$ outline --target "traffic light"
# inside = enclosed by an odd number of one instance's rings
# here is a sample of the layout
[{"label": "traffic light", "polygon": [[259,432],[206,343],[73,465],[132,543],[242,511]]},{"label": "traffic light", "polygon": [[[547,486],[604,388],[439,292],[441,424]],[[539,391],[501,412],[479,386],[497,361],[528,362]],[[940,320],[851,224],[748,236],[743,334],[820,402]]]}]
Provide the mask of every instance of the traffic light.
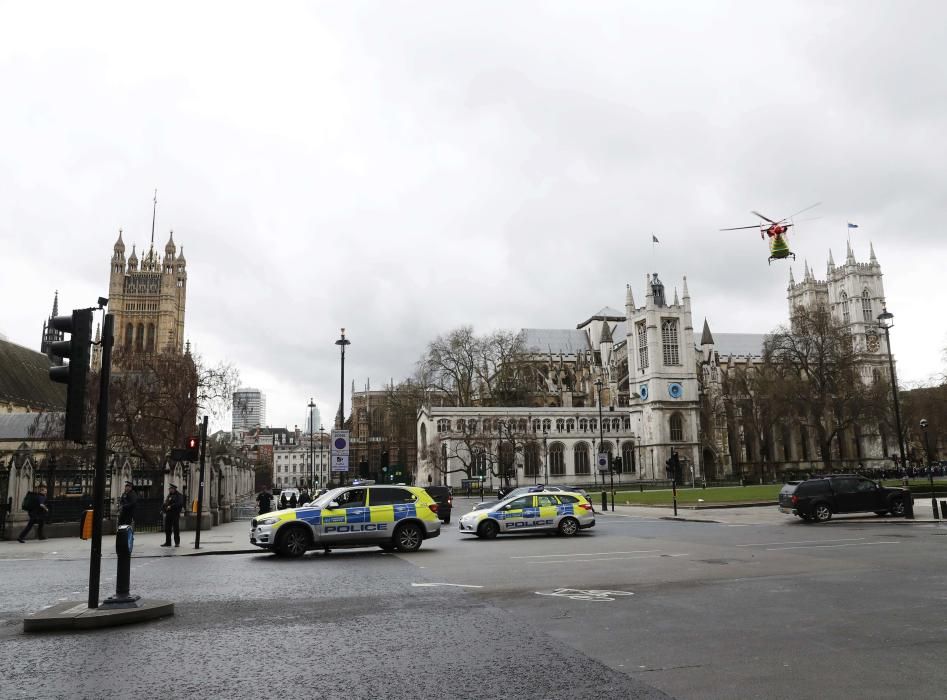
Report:
[{"label": "traffic light", "polygon": [[188,436],[186,444],[186,454],[185,461],[197,461],[199,458],[199,448],[200,440],[198,436]]},{"label": "traffic light", "polygon": [[66,412],[64,438],[79,443],[85,443],[83,434],[84,430],[86,383],[90,362],[92,335],[92,309],[73,310],[71,315],[57,316],[52,319],[51,324],[54,329],[71,335],[70,339],[52,343],[51,353],[61,358],[69,358],[69,364],[49,368],[49,374],[51,381],[67,384]]}]

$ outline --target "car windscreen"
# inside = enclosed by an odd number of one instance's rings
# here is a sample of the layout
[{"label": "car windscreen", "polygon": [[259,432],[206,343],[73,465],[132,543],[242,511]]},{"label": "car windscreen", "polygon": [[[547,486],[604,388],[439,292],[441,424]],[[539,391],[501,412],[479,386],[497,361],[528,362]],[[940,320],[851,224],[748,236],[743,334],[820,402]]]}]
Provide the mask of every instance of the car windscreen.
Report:
[{"label": "car windscreen", "polygon": [[308,505],[311,507],[325,508],[328,504],[337,499],[338,496],[343,492],[344,488],[336,488],[327,492]]}]

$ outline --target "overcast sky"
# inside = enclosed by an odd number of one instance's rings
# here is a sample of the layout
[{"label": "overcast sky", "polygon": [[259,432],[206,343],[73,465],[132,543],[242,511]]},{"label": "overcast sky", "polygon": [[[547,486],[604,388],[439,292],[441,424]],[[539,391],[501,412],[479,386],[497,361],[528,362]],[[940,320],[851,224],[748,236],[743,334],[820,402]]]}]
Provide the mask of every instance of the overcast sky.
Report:
[{"label": "overcast sky", "polygon": [[[156,243],[162,251],[171,228],[189,263],[186,335],[202,357],[235,363],[245,384],[266,392],[270,426],[302,425],[313,395],[329,428],[339,402],[339,328],[347,328],[346,411],[351,380],[375,388],[409,374],[429,339],[464,323],[477,329],[572,328],[606,304],[623,310],[626,282],[642,304],[645,273],[657,270],[669,289],[687,275],[698,332],[705,316],[715,332],[767,332],[786,320],[789,267],[800,280],[805,258],[823,280],[829,248],[843,262],[849,221],[859,224],[851,239],[858,261],[866,261],[873,240],[895,324],[892,340],[903,382],[918,382],[943,368],[947,199],[947,50],[943,41],[947,10],[942,2],[463,2],[313,2],[309,3],[0,3],[0,235],[2,254],[0,334],[37,350],[55,288],[65,309],[88,305],[107,292],[110,256],[120,226],[129,249],[149,245],[153,188],[158,188]],[[767,266],[767,247],[754,231],[719,233],[717,228],[753,224],[750,208],[779,219],[821,200],[790,241],[800,259]]]}]

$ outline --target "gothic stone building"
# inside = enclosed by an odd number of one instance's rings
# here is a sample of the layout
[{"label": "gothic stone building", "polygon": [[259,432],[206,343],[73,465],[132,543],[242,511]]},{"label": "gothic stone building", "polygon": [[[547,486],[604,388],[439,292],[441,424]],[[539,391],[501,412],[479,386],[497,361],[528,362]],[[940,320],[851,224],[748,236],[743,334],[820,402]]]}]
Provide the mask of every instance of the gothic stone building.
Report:
[{"label": "gothic stone building", "polygon": [[[559,483],[593,483],[597,453],[622,456],[618,479],[664,479],[669,476],[666,461],[673,451],[681,458],[677,478],[684,482],[733,478],[746,474],[760,474],[761,447],[743,428],[740,414],[728,413],[716,401],[729,374],[761,360],[765,334],[712,333],[706,319],[699,337],[695,334],[686,276],[670,300],[657,274],[646,276],[644,305],[636,305],[631,285],[626,288],[625,313],[606,306],[574,329],[523,329],[528,361],[537,374],[536,402],[530,408],[422,407],[418,416],[419,482],[459,484],[464,475],[456,471],[466,460],[457,449],[460,442],[470,443],[471,430],[500,439],[496,423],[521,425],[527,442],[542,447],[537,457],[526,449],[516,456],[516,481]],[[830,252],[825,281],[816,280],[807,263],[801,283],[790,277],[788,292],[789,308],[826,304],[849,329],[861,354],[865,380],[887,375],[887,349],[874,321],[885,305],[881,270],[872,248],[868,263],[857,263],[849,245],[844,265],[836,266]],[[821,465],[814,437],[798,426],[787,426],[771,439],[774,453],[768,456],[767,475],[789,470],[817,471]],[[876,426],[864,426],[857,431],[843,434],[837,445],[839,467],[890,467],[885,458],[894,442]],[[702,422],[701,414],[711,413],[711,420]],[[433,445],[441,454],[429,454]]]}]

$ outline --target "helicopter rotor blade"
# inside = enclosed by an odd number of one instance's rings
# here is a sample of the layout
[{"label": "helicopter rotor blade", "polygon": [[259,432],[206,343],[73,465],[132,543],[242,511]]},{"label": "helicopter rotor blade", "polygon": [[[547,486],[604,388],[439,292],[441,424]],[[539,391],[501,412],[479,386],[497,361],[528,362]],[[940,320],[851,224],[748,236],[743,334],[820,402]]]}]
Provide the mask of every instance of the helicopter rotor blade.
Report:
[{"label": "helicopter rotor blade", "polygon": [[724,228],[718,230],[722,231],[744,230],[747,229],[759,229],[761,225],[754,225],[750,226],[736,227],[728,228]]},{"label": "helicopter rotor blade", "polygon": [[796,212],[785,219],[783,221],[790,219],[792,219],[796,216],[804,212],[812,209],[822,204],[820,202],[816,202],[816,203]]},{"label": "helicopter rotor blade", "polygon": [[751,211],[751,213],[768,222],[772,224],[776,224],[777,222],[763,215],[756,211]]}]

